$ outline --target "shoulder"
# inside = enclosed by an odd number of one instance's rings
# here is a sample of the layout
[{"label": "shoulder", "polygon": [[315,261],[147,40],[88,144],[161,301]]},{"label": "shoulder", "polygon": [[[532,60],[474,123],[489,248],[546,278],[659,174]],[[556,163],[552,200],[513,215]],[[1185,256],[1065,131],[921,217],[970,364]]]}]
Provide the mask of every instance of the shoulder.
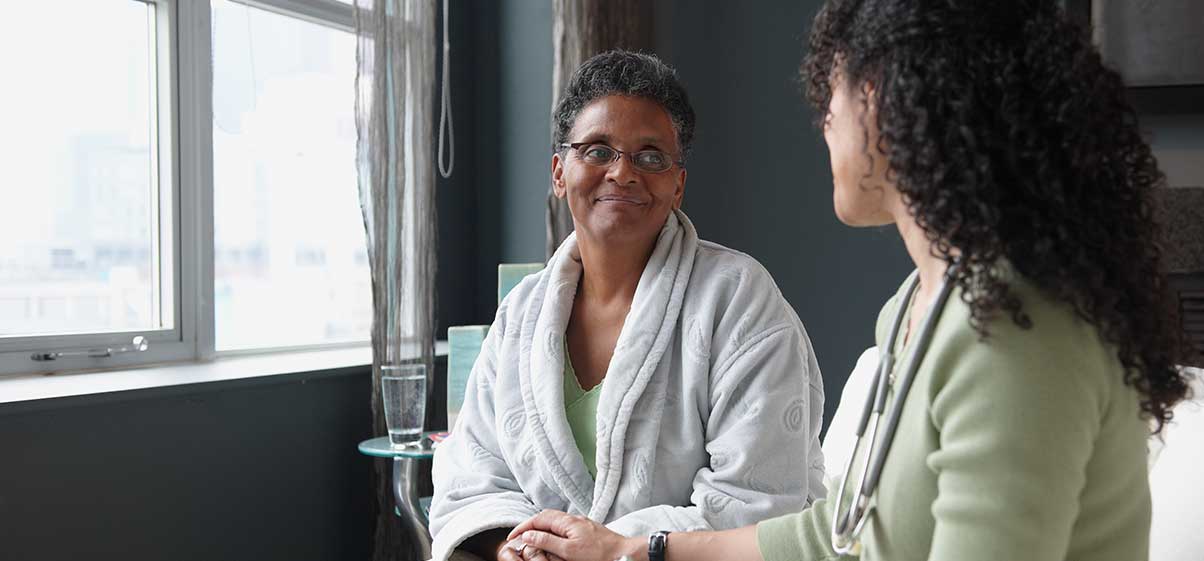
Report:
[{"label": "shoulder", "polygon": [[1008,314],[996,313],[986,321],[984,337],[970,326],[970,307],[956,290],[951,297],[946,314],[942,316],[942,324],[949,320],[950,325],[938,328],[937,338],[948,340],[956,348],[961,348],[972,358],[988,359],[1004,365],[1024,366],[1037,370],[1074,366],[1073,372],[1089,371],[1098,372],[1120,366],[1113,349],[1102,338],[1096,326],[1082,319],[1068,303],[1059,301],[1024,278],[1015,277],[1009,281],[1010,290],[1021,300],[1022,310],[1032,322],[1027,326],[1018,325]]},{"label": "shoulder", "polygon": [[931,390],[945,401],[976,399],[996,404],[1028,404],[1027,410],[1033,413],[1044,402],[1053,412],[1064,411],[1073,403],[1097,414],[1104,409],[1115,389],[1123,383],[1123,369],[1111,345],[1104,342],[1095,326],[1080,318],[1069,304],[1058,301],[1023,278],[1017,277],[1008,282],[1014,294],[1021,299],[1023,310],[1032,321],[1029,327],[1018,326],[1007,314],[997,313],[986,322],[986,335],[982,336],[970,325],[970,307],[956,290],[951,296],[933,336],[929,358],[934,366]]},{"label": "shoulder", "polygon": [[522,323],[533,321],[534,317],[528,314],[532,301],[543,296],[547,269],[527,275],[512,288],[497,306],[496,312],[482,347],[481,359],[493,363],[499,359],[495,355],[516,344],[520,337],[520,333],[524,328]]},{"label": "shoulder", "polygon": [[763,299],[769,301],[784,301],[780,291],[767,269],[754,258],[742,252],[708,241],[700,240],[691,275],[691,292],[700,292],[717,299],[729,301],[740,299]]},{"label": "shoulder", "polygon": [[713,354],[714,366],[719,369],[744,354],[750,349],[766,342],[793,340],[804,354],[810,354],[810,343],[802,323],[766,268],[750,255],[711,242],[700,241],[683,310],[693,321],[704,324],[686,326],[693,332],[702,329],[709,331]]},{"label": "shoulder", "polygon": [[514,286],[498,304],[492,331],[496,329],[504,333],[512,329],[517,329],[525,311],[533,299],[542,298],[549,269],[545,268],[537,272],[527,275]]}]

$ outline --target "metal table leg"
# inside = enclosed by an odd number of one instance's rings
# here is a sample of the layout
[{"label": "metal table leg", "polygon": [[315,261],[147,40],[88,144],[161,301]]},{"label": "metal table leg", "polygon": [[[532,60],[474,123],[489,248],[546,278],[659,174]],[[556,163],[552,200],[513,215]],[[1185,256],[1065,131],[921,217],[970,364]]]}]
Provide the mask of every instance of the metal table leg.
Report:
[{"label": "metal table leg", "polygon": [[428,528],[428,520],[421,507],[418,494],[419,460],[414,458],[400,457],[395,457],[393,473],[395,502],[400,512],[400,517],[404,532],[412,537],[413,548],[417,555],[417,559],[424,561],[431,559],[431,539]]}]

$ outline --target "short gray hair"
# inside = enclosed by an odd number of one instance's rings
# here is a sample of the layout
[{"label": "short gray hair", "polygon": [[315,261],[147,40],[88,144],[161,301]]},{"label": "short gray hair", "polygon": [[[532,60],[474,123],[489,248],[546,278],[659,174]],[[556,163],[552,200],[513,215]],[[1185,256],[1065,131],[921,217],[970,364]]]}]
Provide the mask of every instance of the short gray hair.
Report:
[{"label": "short gray hair", "polygon": [[559,152],[562,144],[567,143],[569,134],[580,112],[592,101],[610,95],[619,95],[643,98],[655,102],[666,110],[674,126],[683,161],[690,150],[695,128],[695,115],[684,86],[678,81],[675,71],[654,55],[617,50],[613,50],[593,56],[574,71],[565,90],[552,115],[554,126],[553,150]]}]

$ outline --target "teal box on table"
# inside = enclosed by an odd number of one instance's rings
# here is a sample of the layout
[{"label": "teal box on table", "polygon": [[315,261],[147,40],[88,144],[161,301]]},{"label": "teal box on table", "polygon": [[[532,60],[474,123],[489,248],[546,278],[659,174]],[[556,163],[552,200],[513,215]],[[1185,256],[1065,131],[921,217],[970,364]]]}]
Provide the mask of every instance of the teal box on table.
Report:
[{"label": "teal box on table", "polygon": [[447,399],[448,429],[453,430],[464,401],[466,388],[472,368],[476,361],[489,328],[489,325],[469,325],[448,327],[448,342]]},{"label": "teal box on table", "polygon": [[499,304],[510,290],[514,288],[522,279],[531,274],[537,273],[545,267],[545,263],[507,263],[498,265],[498,296],[497,300]]}]

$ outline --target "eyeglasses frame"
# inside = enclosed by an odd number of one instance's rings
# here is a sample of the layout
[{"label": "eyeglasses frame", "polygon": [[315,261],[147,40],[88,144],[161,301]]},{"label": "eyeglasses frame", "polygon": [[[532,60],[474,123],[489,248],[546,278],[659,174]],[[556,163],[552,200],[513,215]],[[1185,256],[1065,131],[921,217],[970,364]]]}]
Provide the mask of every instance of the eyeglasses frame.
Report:
[{"label": "eyeglasses frame", "polygon": [[[558,146],[562,149],[568,148],[578,153],[580,158],[580,150],[581,146],[602,145],[616,152],[616,156],[604,165],[585,162],[588,165],[593,165],[599,167],[607,167],[615,163],[624,156],[627,156],[633,167],[643,173],[648,173],[657,174],[664,173],[672,169],[674,165],[685,170],[684,159],[672,159],[672,154],[661,150],[652,149],[648,150],[626,151],[620,150],[604,142],[594,141],[587,142],[562,143]],[[670,157],[671,165],[663,170],[657,171],[651,171],[640,168],[635,162],[633,155],[642,152],[657,152]]]}]

